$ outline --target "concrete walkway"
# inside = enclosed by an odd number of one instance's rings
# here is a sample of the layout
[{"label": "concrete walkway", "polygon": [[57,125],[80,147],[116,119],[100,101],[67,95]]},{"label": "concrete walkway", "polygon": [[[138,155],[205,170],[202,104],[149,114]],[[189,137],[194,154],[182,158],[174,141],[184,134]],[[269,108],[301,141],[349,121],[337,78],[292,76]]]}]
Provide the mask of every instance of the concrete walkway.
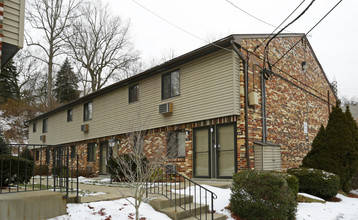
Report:
[{"label": "concrete walkway", "polygon": [[[94,193],[101,192],[105,194],[93,195],[89,195],[81,197],[80,202],[83,203],[114,200],[124,198],[132,195],[130,188],[120,186],[102,185],[98,185],[87,183],[79,183],[79,189],[82,191],[88,191]],[[195,182],[201,185],[208,185],[221,188],[230,188],[232,184],[232,180],[206,179],[194,179]],[[102,178],[100,176],[95,178],[87,178],[90,180],[101,182]],[[184,188],[183,181],[178,187],[177,185],[177,190]],[[49,180],[49,185],[53,185],[53,180]],[[73,183],[73,187],[76,188],[76,183]],[[187,187],[190,185],[186,182],[185,186]],[[38,178],[34,183],[39,183]],[[70,198],[74,196],[73,194],[70,194]],[[46,183],[43,180],[42,184]]]}]

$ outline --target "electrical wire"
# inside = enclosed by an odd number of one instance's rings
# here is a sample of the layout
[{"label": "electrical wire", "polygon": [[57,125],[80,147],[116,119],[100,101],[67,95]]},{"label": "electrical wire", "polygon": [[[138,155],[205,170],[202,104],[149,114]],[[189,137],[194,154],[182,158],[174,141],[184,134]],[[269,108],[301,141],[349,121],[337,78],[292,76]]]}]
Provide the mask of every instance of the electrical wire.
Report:
[{"label": "electrical wire", "polygon": [[228,51],[232,51],[228,49],[220,46],[216,44],[207,42],[207,41],[188,31],[182,28],[170,21],[159,15],[153,11],[149,9],[135,0],[131,0],[139,6],[146,10],[157,17],[171,25],[176,28],[186,33],[187,34],[192,36],[208,44],[215,46],[219,48]]},{"label": "electrical wire", "polygon": [[[234,7],[239,10],[251,17],[265,24],[275,28],[279,28],[279,26],[276,26],[265,21],[253,15],[239,7],[230,1],[228,0],[224,0],[229,3]],[[293,32],[285,30],[288,32],[292,32],[291,33]]]},{"label": "electrical wire", "polygon": [[269,68],[269,72],[265,71],[262,72],[269,78],[270,73],[272,69],[272,66],[270,64],[268,54],[268,48],[271,41],[275,38],[288,27],[296,21],[307,12],[307,11],[312,5],[315,1],[316,0],[312,0],[310,4],[306,7],[304,11],[303,11],[293,20],[278,32],[271,38],[270,39],[267,43],[264,50],[264,54],[263,69],[265,69],[266,64],[266,60],[267,58],[267,63]]},{"label": "electrical wire", "polygon": [[332,12],[343,0],[340,0],[337,4],[322,17],[310,30],[306,33],[304,37],[303,37],[298,41],[285,53],[272,65],[272,67],[274,66],[284,57],[300,42],[315,28]]},{"label": "electrical wire", "polygon": [[269,36],[268,36],[257,46],[255,48],[253,52],[255,52],[267,39],[271,37],[276,30],[281,27],[281,25],[285,23],[292,15],[292,14],[296,12],[296,10],[306,1],[304,0],[288,15],[284,20],[284,21],[281,22],[279,26],[278,26],[271,32]]}]

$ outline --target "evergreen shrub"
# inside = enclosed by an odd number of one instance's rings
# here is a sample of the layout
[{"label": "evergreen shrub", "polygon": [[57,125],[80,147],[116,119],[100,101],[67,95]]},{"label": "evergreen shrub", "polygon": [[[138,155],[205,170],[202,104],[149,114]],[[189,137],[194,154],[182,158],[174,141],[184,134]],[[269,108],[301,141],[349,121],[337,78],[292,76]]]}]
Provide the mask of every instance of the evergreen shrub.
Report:
[{"label": "evergreen shrub", "polygon": [[38,175],[43,176],[51,174],[49,172],[49,167],[47,165],[43,165],[43,164],[41,165],[35,165],[34,168],[34,175]]},{"label": "evergreen shrub", "polygon": [[[108,172],[111,174],[114,181],[127,181],[129,180],[125,179],[125,174],[122,169],[121,170],[120,164],[128,164],[132,173],[136,173],[137,165],[133,159],[130,154],[121,154],[116,157],[110,157],[107,163]],[[142,169],[146,169],[146,166],[148,162],[148,159],[144,156],[143,156],[141,164],[143,166]]]},{"label": "evergreen shrub", "polygon": [[307,167],[324,170],[340,176],[340,188],[348,194],[351,188],[352,179],[358,168],[358,129],[357,125],[354,121],[349,109],[347,107],[345,114],[339,106],[339,101],[337,104],[332,110],[329,116],[329,120],[326,129],[322,126],[312,144],[312,149],[303,160],[302,165],[303,167]]},{"label": "evergreen shrub", "polygon": [[1,185],[4,186],[8,186],[11,184],[16,183],[28,183],[33,175],[34,167],[34,162],[23,158],[19,158],[16,156],[5,155],[1,155],[0,158],[2,165],[0,169],[0,177]]},{"label": "evergreen shrub", "polygon": [[240,216],[240,218],[251,220],[252,219],[295,219],[295,215],[297,203],[285,179],[279,174],[273,171],[249,170],[245,170],[233,175],[233,181],[232,192],[230,200],[230,208],[232,212]]},{"label": "evergreen shrub", "polygon": [[340,188],[340,180],[339,176],[322,170],[310,168],[293,168],[288,170],[288,174],[289,173],[296,176],[299,180],[299,192],[304,192],[321,198],[326,200],[335,196]]},{"label": "evergreen shrub", "polygon": [[297,198],[297,195],[299,191],[299,181],[297,177],[288,173],[278,172],[277,172],[279,175],[285,179],[294,197]]},{"label": "evergreen shrub", "polygon": [[28,148],[26,148],[21,152],[20,157],[22,158],[33,161],[34,159],[31,152]]}]

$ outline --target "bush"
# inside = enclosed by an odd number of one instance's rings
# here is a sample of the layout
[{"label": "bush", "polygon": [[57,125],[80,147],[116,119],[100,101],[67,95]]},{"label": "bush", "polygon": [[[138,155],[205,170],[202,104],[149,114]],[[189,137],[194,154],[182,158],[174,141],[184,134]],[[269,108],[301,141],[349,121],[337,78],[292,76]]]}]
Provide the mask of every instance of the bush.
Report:
[{"label": "bush", "polygon": [[21,152],[20,157],[28,160],[34,161],[34,159],[31,152],[28,148],[26,148]]},{"label": "bush", "polygon": [[325,171],[311,168],[293,168],[288,170],[288,174],[289,173],[296,176],[299,180],[299,192],[304,192],[321,198],[326,200],[335,196],[340,188],[340,177],[332,173],[329,173]]},{"label": "bush", "polygon": [[299,191],[299,181],[297,177],[288,173],[277,172],[279,175],[285,179],[295,199],[296,197],[297,199],[297,195]]},{"label": "bush", "polygon": [[332,108],[326,128],[322,126],[316,137],[313,141],[311,150],[302,161],[302,166],[312,168],[324,170],[340,176],[340,187],[345,193],[349,193],[351,186],[351,180],[357,171],[358,165],[358,127],[351,114],[349,108],[347,108],[345,114],[337,103],[336,107]]},{"label": "bush", "polygon": [[[112,157],[109,159],[107,163],[108,171],[112,176],[112,179],[115,181],[127,181],[125,178],[124,174],[119,165],[119,164],[124,163],[129,164],[129,168],[130,167],[132,172],[135,172],[137,168],[137,164],[135,162],[129,154],[121,154],[117,157]],[[143,169],[145,169],[147,162],[148,164],[148,159],[145,157],[143,157],[142,162],[143,160],[142,166],[143,164]]]},{"label": "bush", "polygon": [[48,175],[49,173],[49,167],[46,165],[35,165],[34,168],[34,175],[41,175],[39,176]]},{"label": "bush", "polygon": [[[26,159],[20,158],[20,159],[16,156],[2,155],[1,158],[3,165],[2,169],[0,171],[0,176],[2,177],[1,182],[2,186],[9,186],[10,184],[17,183],[28,183],[33,175],[34,166],[34,162]],[[19,176],[18,174],[19,171]]]},{"label": "bush", "polygon": [[271,171],[250,170],[246,170],[233,175],[233,181],[232,192],[230,200],[230,208],[232,212],[238,215],[242,218],[250,220],[251,219],[295,219],[295,215],[297,203],[285,179],[281,175]]}]

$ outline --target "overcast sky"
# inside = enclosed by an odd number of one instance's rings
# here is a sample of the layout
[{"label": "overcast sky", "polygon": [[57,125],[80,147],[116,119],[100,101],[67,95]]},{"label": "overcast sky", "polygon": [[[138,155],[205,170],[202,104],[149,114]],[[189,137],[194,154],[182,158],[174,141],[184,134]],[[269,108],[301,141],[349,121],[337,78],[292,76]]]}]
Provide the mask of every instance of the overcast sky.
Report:
[{"label": "overcast sky", "polygon": [[[207,44],[206,41],[225,37],[232,34],[271,33],[275,28],[263,22],[278,26],[303,0],[225,0],[104,0],[109,2],[114,14],[120,15],[124,19],[129,19],[131,23],[131,35],[136,48],[141,51],[142,58],[147,62],[154,58],[159,58],[164,54],[168,54],[171,50],[178,56]],[[310,33],[309,40],[330,82],[334,79],[338,82],[339,96],[344,96],[350,98],[354,96],[358,97],[358,68],[355,70],[355,65],[358,61],[358,0],[343,0],[339,6]],[[301,18],[287,29],[292,32],[305,33],[311,29],[339,0],[316,0],[308,11]],[[290,21],[298,15],[312,0],[306,0],[299,9],[289,20]],[[229,2],[263,21],[259,21],[233,6]],[[150,12],[145,7],[161,17],[162,19]],[[173,24],[168,24],[164,19]]]}]

